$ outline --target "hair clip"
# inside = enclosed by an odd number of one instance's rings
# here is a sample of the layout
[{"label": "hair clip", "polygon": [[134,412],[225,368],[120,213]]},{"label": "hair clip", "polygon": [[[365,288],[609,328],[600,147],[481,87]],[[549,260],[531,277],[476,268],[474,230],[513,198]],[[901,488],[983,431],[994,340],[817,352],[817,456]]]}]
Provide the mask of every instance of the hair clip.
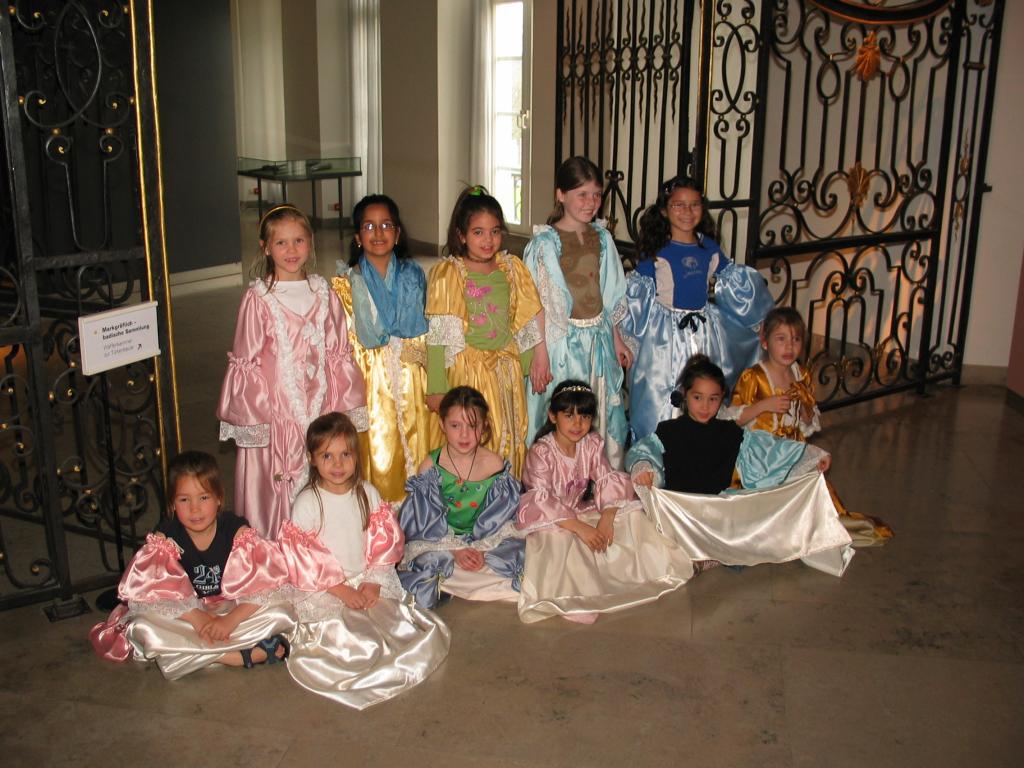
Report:
[{"label": "hair clip", "polygon": [[302,216],[301,211],[292,204],[284,203],[275,206],[271,208],[261,216],[258,225],[258,231],[262,230],[264,224],[271,215],[284,210],[291,210]]},{"label": "hair clip", "polygon": [[593,394],[593,390],[589,386],[583,385],[570,385],[572,386],[565,387],[559,390],[556,394],[560,394],[568,392],[582,392],[589,393]]},{"label": "hair clip", "polygon": [[480,196],[488,194],[486,188],[479,184],[469,188],[468,193],[469,196]]}]

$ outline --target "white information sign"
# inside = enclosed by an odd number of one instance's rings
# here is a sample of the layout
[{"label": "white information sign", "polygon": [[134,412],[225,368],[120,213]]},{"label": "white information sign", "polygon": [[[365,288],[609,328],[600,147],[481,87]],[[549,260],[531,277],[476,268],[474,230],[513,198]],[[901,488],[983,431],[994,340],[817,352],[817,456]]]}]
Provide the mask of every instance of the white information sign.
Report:
[{"label": "white information sign", "polygon": [[79,317],[78,322],[83,374],[91,375],[155,356],[160,354],[157,330],[157,301],[152,301]]}]

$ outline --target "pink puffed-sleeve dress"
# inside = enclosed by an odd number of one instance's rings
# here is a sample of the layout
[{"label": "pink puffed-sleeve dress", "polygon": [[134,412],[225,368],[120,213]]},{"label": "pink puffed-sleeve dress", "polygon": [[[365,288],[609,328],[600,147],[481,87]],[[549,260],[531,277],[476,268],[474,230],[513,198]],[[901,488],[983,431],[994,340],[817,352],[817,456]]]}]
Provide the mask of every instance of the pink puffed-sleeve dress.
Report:
[{"label": "pink puffed-sleeve dress", "polygon": [[[288,518],[292,501],[309,478],[304,434],[311,420],[332,410],[346,413],[361,432],[368,426],[363,378],[352,357],[342,305],[323,278],[312,274],[304,283],[312,294],[312,304],[303,313],[292,310],[277,286],[270,292],[262,281],[254,281],[242,299],[232,351],[228,353],[228,365],[217,410],[221,440],[234,440],[237,446],[234,509],[264,536],[275,538],[282,522]],[[295,286],[286,286],[292,294]]]}]

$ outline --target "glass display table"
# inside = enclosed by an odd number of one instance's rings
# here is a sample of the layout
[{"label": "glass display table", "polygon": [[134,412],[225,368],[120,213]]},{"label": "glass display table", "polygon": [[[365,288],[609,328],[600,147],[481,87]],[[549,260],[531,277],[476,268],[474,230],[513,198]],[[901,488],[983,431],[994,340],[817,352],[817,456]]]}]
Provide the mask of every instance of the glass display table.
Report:
[{"label": "glass display table", "polygon": [[255,158],[237,157],[237,176],[257,179],[258,215],[263,216],[262,183],[266,181],[281,183],[283,202],[287,202],[287,183],[292,182],[310,182],[312,193],[312,219],[317,215],[317,182],[333,179],[337,180],[338,194],[339,225],[344,216],[344,209],[342,194],[342,178],[362,176],[360,157],[342,157],[295,160],[270,160]]}]

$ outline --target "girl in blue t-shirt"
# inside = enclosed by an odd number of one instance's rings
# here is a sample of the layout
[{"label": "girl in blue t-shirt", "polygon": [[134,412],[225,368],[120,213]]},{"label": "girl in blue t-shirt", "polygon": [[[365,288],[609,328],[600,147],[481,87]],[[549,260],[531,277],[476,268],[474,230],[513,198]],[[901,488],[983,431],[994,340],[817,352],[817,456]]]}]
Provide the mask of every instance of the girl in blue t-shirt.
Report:
[{"label": "girl in blue t-shirt", "polygon": [[634,365],[627,374],[630,397],[630,425],[633,442],[653,433],[658,424],[679,414],[671,405],[670,394],[689,357],[702,352],[723,369],[730,389],[740,372],[759,358],[758,332],[761,321],[773,303],[764,279],[756,270],[730,262],[714,239],[715,230],[701,189],[693,179],[678,175],[662,184],[656,201],[640,218],[638,248],[640,260],[628,278],[626,290],[626,315],[619,327],[624,340],[634,353]]}]

